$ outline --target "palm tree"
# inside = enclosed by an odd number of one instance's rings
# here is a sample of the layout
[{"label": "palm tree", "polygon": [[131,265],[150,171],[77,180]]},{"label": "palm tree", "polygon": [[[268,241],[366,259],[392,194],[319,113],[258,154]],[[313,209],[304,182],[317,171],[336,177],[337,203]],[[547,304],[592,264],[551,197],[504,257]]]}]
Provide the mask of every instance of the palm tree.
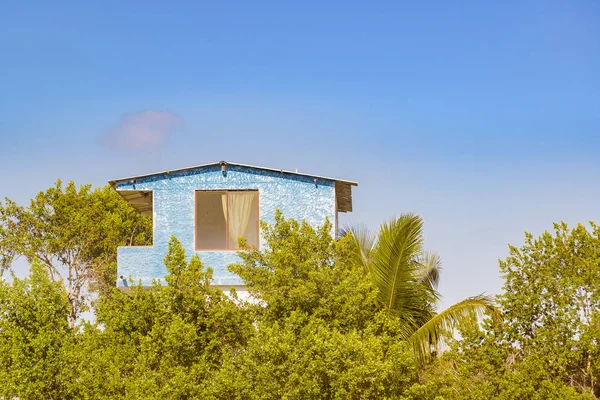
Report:
[{"label": "palm tree", "polygon": [[349,235],[354,244],[356,260],[364,267],[365,273],[370,274],[373,284],[378,290],[378,300],[389,313],[403,321],[403,337],[412,344],[417,359],[423,362],[429,360],[435,351],[439,349],[445,339],[452,337],[457,326],[466,323],[477,323],[474,314],[480,317],[486,312],[497,313],[491,298],[482,294],[468,298],[441,312],[436,312],[436,303],[440,300],[441,296],[437,289],[441,270],[441,261],[438,255],[425,251],[423,247],[423,219],[415,214],[403,214],[382,224],[377,236],[365,229],[349,228],[344,233]]}]

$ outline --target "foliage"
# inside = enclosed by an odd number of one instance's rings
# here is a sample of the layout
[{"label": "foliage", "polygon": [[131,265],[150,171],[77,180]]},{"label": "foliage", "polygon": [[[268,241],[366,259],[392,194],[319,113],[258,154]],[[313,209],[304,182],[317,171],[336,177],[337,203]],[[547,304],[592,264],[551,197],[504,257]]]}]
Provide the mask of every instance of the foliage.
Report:
[{"label": "foliage", "polygon": [[526,244],[520,249],[511,246],[509,258],[499,264],[506,281],[504,286],[505,294],[499,299],[506,310],[506,330],[504,338],[512,347],[517,348],[516,357],[525,360],[540,360],[548,377],[563,380],[582,392],[590,391],[600,396],[600,228],[593,224],[590,232],[582,224],[570,230],[565,223],[555,225],[555,235],[546,232],[539,238],[534,240],[531,234],[526,234]]},{"label": "foliage", "polygon": [[37,261],[33,261],[31,268],[31,275],[25,279],[12,278],[12,282],[0,281],[0,398],[36,399],[41,398],[63,399],[74,398],[68,383],[71,379],[73,370],[70,365],[72,360],[66,353],[74,345],[74,333],[69,327],[67,320],[69,309],[68,301],[60,284],[51,280],[46,269]]},{"label": "foliage", "polygon": [[236,305],[235,298],[230,299],[220,289],[210,286],[213,272],[205,267],[196,255],[188,263],[182,245],[173,237],[169,245],[169,252],[165,259],[167,269],[166,286],[155,282],[149,290],[134,285],[128,295],[115,289],[109,298],[102,299],[98,307],[97,318],[103,329],[88,326],[82,338],[79,381],[86,389],[85,397],[92,399],[107,398],[138,399],[189,398],[202,398],[203,387],[219,367],[224,353],[237,351],[246,344],[253,330],[249,313]]},{"label": "foliage", "polygon": [[[241,252],[242,263],[231,267],[245,279],[255,298],[252,302],[242,302],[233,291],[229,296],[211,285],[212,271],[205,268],[196,255],[188,261],[180,243],[173,237],[165,261],[167,269],[166,286],[155,282],[149,290],[132,284],[129,294],[115,289],[97,303],[97,323],[82,323],[77,330],[69,329],[65,317],[68,312],[68,302],[61,285],[50,280],[48,271],[38,266],[31,277],[52,289],[51,303],[58,311],[53,318],[43,320],[48,307],[43,307],[36,317],[39,323],[27,327],[26,334],[17,335],[19,322],[25,325],[30,316],[22,310],[35,306],[39,296],[36,291],[20,289],[24,284],[16,278],[12,285],[5,284],[13,293],[4,303],[3,310],[20,309],[17,313],[4,312],[1,317],[8,334],[1,336],[0,353],[24,354],[24,360],[19,364],[11,358],[2,359],[7,373],[0,377],[0,386],[6,387],[5,395],[37,399],[39,392],[48,398],[116,399],[181,398],[225,399],[399,398],[416,380],[416,369],[410,346],[401,339],[401,324],[380,307],[368,275],[353,261],[350,242],[347,238],[337,242],[331,238],[329,222],[317,231],[307,224],[285,219],[279,214],[273,227],[264,225],[269,250]],[[35,349],[28,352],[21,348],[28,343],[40,343],[43,349],[55,348],[42,364]],[[39,381],[39,388],[26,386],[23,376]],[[40,365],[40,370],[27,368]]]},{"label": "foliage", "polygon": [[333,240],[329,221],[315,231],[308,223],[285,219],[277,212],[274,225],[262,224],[266,250],[240,253],[243,263],[230,266],[244,281],[255,302],[254,306],[257,332],[242,353],[228,358],[218,376],[217,392],[222,398],[241,399],[269,399],[292,398],[302,399],[399,398],[415,380],[415,364],[409,345],[401,339],[401,325],[398,319],[387,314],[377,301],[377,292],[361,265],[355,262],[350,239]]},{"label": "foliage", "polygon": [[357,328],[363,328],[380,308],[376,301],[377,294],[360,267],[352,260],[350,241],[346,238],[337,242],[331,237],[331,225],[329,221],[316,230],[306,222],[285,219],[280,212],[276,213],[274,226],[262,222],[262,232],[266,249],[249,251],[239,253],[243,263],[230,265],[229,269],[241,277],[245,284],[249,293],[258,301],[253,307],[260,321],[274,322],[290,316],[292,312],[300,312],[326,321],[334,327],[345,331]]},{"label": "foliage", "polygon": [[89,306],[91,292],[96,291],[104,293],[114,286],[116,271],[116,248],[121,245],[139,245],[151,243],[151,219],[141,216],[131,207],[109,186],[93,190],[89,184],[78,187],[71,181],[64,187],[59,179],[55,185],[44,192],[39,192],[28,207],[18,205],[9,199],[5,199],[5,204],[0,203],[0,267],[9,267],[15,257],[24,256],[30,264],[35,259],[47,268],[52,279],[63,283],[70,304],[69,323],[73,328],[79,314]]},{"label": "foliage", "polygon": [[374,398],[381,399],[398,398],[415,382],[415,364],[408,344],[372,327],[365,330],[340,331],[321,319],[294,314],[276,323],[261,323],[256,335],[240,355],[228,358],[217,376],[218,384],[213,394],[215,398],[230,399],[333,399]]},{"label": "foliage", "polygon": [[[556,224],[554,234],[546,233],[536,240],[528,233],[523,247],[510,247],[510,255],[499,264],[505,280],[504,293],[497,298],[499,313],[486,297],[470,298],[438,314],[435,308],[440,269],[439,257],[422,249],[422,219],[407,214],[382,225],[377,237],[356,229],[339,240],[332,239],[330,221],[316,229],[305,222],[287,220],[278,212],[273,225],[262,223],[264,250],[247,249],[239,253],[241,262],[228,267],[242,278],[251,296],[244,300],[233,291],[227,295],[212,285],[212,272],[195,256],[188,259],[182,245],[172,237],[165,260],[167,276],[147,289],[131,283],[127,293],[117,290],[107,272],[114,263],[115,247],[124,241],[147,241],[146,220],[128,219],[129,211],[113,191],[78,189],[71,183],[63,190],[60,186],[39,195],[27,209],[8,201],[0,209],[0,251],[6,264],[20,254],[32,262],[29,278],[0,281],[0,398],[38,399],[159,399],[168,398],[237,399],[352,399],[371,398],[417,400],[547,399],[592,400],[600,396],[600,228]],[[74,305],[68,273],[62,282],[57,273],[70,262],[87,277],[83,286],[96,283],[103,293],[95,306],[95,323],[73,321]],[[443,340],[446,349],[440,356],[425,362]],[[88,215],[95,206],[105,209]],[[109,225],[123,223],[126,229]],[[89,238],[80,237],[89,228]],[[458,329],[460,340],[451,333]]]},{"label": "foliage", "polygon": [[520,248],[510,246],[510,255],[499,264],[505,280],[504,293],[497,299],[503,313],[503,320],[487,319],[482,330],[473,328],[461,330],[463,341],[453,343],[452,350],[445,353],[443,359],[431,366],[422,377],[424,398],[430,398],[435,394],[451,399],[593,399],[600,397],[599,373],[600,364],[600,229],[592,223],[590,231],[581,224],[570,230],[565,223],[555,224],[554,234],[547,232],[535,240],[531,234],[526,234],[525,244]]},{"label": "foliage", "polygon": [[347,233],[354,246],[354,258],[372,278],[373,286],[377,288],[377,299],[391,315],[397,317],[402,323],[403,338],[411,342],[418,360],[428,360],[437,351],[444,340],[453,337],[455,328],[469,320],[470,313],[474,312],[481,316],[484,312],[495,312],[492,300],[483,295],[468,298],[437,314],[436,303],[441,297],[437,289],[441,267],[441,261],[437,255],[425,251],[423,245],[423,221],[421,217],[411,214],[403,214],[382,224],[377,236],[363,229],[350,229]]}]

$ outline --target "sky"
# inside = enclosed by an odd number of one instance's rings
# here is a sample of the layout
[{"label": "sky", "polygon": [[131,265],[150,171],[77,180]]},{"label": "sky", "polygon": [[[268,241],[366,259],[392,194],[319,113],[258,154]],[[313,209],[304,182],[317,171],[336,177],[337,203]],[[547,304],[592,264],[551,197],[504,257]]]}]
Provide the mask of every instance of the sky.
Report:
[{"label": "sky", "polygon": [[8,197],[22,204],[58,179],[103,185],[110,179],[225,160],[358,181],[354,192],[354,212],[340,215],[341,224],[361,223],[375,229],[383,220],[410,211],[425,218],[425,246],[441,255],[444,269],[441,280],[442,307],[481,292],[500,294],[502,283],[497,261],[508,256],[508,244],[522,245],[525,231],[538,235],[558,221],[574,224],[600,218],[600,3],[596,1],[544,1],[314,2],[91,1],[0,1],[0,198]]}]

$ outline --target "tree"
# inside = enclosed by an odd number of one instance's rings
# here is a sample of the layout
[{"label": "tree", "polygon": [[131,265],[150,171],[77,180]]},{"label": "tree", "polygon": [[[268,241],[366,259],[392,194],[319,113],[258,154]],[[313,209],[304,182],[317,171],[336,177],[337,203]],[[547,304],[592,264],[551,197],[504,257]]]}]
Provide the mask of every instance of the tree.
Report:
[{"label": "tree", "polygon": [[34,259],[31,268],[31,275],[23,280],[13,276],[11,282],[0,282],[0,398],[7,399],[19,398],[24,399],[36,398],[59,399],[77,398],[71,391],[72,386],[73,368],[64,352],[75,344],[73,330],[69,328],[67,317],[69,313],[69,304],[60,283],[51,281],[47,269]]},{"label": "tree", "polygon": [[0,203],[0,266],[9,267],[15,257],[23,256],[30,263],[36,260],[46,267],[53,280],[62,282],[65,288],[70,307],[69,324],[74,327],[78,315],[88,307],[92,290],[103,293],[116,284],[116,248],[121,245],[143,245],[151,242],[151,220],[147,217],[142,217],[108,186],[92,190],[90,185],[83,185],[78,188],[72,181],[63,188],[59,179],[54,186],[37,194],[28,207],[18,205],[9,199],[5,199],[5,204]]},{"label": "tree", "polygon": [[416,377],[415,363],[409,345],[388,332],[379,331],[374,323],[363,330],[343,331],[335,328],[328,322],[316,317],[295,313],[277,322],[271,323],[264,321],[259,324],[256,334],[239,354],[226,357],[223,367],[218,372],[208,398],[227,399],[373,399],[385,399],[398,398],[410,388]]},{"label": "tree", "polygon": [[502,312],[502,318],[486,319],[481,329],[467,324],[461,330],[461,342],[455,341],[441,359],[426,368],[423,373],[422,398],[426,399],[441,395],[448,399],[471,399],[476,400],[492,398],[503,399],[559,400],[568,399],[587,400],[600,398],[600,229],[592,222],[590,230],[581,224],[570,230],[565,223],[554,224],[554,233],[544,232],[538,239],[527,233],[522,247],[509,246],[510,255],[500,262],[500,269],[505,280],[503,294],[498,297],[497,303]]},{"label": "tree", "polygon": [[364,275],[351,258],[350,242],[346,239],[336,242],[331,235],[331,224],[328,220],[324,225],[316,229],[304,221],[286,220],[280,211],[276,211],[274,224],[261,223],[261,232],[266,245],[263,250],[254,249],[238,253],[243,262],[230,265],[229,270],[237,274],[243,281],[248,291],[259,302],[247,305],[253,308],[257,319],[273,322],[281,320],[294,312],[300,312],[323,319],[344,330],[364,327],[380,309],[375,299],[376,292]]},{"label": "tree", "polygon": [[129,293],[124,293],[114,287],[112,294],[101,299],[97,308],[97,325],[88,325],[79,338],[78,353],[74,358],[78,360],[78,371],[77,382],[84,388],[81,398],[98,399],[152,399],[175,398],[205,398],[206,387],[220,367],[225,353],[237,354],[254,331],[248,311],[236,305],[235,295],[231,298],[212,285],[212,269],[204,267],[197,255],[188,260],[180,242],[172,237],[165,261],[167,271],[165,286],[155,281],[150,289],[132,284]]},{"label": "tree", "polygon": [[377,298],[381,305],[392,315],[400,319],[403,324],[403,338],[411,342],[418,360],[428,360],[444,340],[452,337],[457,326],[467,320],[472,312],[482,315],[486,311],[494,311],[493,302],[488,296],[480,295],[468,298],[439,313],[435,309],[436,303],[441,297],[437,289],[440,274],[441,262],[437,255],[425,251],[423,245],[423,221],[421,217],[411,214],[404,214],[382,224],[377,236],[364,229],[352,228],[347,232],[354,244],[355,260],[372,279],[373,286],[377,288]]},{"label": "tree", "polygon": [[262,223],[262,232],[266,245],[264,249],[239,252],[242,262],[228,267],[242,278],[253,300],[245,306],[253,310],[256,332],[242,351],[236,354],[228,353],[209,394],[214,398],[231,399],[278,399],[283,398],[306,399],[399,398],[416,380],[416,364],[409,344],[401,338],[401,326],[396,318],[391,318],[377,301],[377,292],[360,265],[354,261],[351,240],[347,237],[337,241],[332,238],[330,221],[316,229],[304,221],[287,220],[277,211],[274,225]]},{"label": "tree", "polygon": [[500,296],[499,303],[505,311],[505,330],[501,338],[511,347],[513,356],[520,362],[533,365],[549,379],[561,381],[581,392],[600,396],[600,228],[591,222],[591,230],[580,224],[570,230],[565,223],[554,224],[554,234],[546,232],[537,239],[527,232],[525,243],[521,248],[510,246],[510,256],[500,263],[500,269],[505,279],[504,294]]}]

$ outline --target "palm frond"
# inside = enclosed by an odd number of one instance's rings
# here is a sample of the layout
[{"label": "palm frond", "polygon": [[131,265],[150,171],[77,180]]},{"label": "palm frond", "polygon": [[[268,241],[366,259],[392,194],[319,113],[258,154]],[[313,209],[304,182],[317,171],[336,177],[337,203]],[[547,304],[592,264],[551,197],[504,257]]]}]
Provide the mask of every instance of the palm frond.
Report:
[{"label": "palm frond", "polygon": [[421,281],[433,290],[437,290],[439,284],[440,276],[442,268],[442,264],[441,259],[437,253],[431,252],[425,252],[421,258],[418,261],[422,268],[420,272],[421,276]]},{"label": "palm frond", "polygon": [[424,287],[425,291],[429,294],[428,302],[433,306],[441,299],[441,296],[437,289],[438,289],[439,281],[441,273],[441,258],[436,253],[430,252],[424,252],[422,256],[416,261],[419,265],[420,269],[418,272],[418,278]]},{"label": "palm frond", "polygon": [[402,318],[409,323],[419,324],[422,320],[423,304],[427,302],[428,296],[419,278],[419,272],[423,269],[417,261],[423,252],[422,218],[413,214],[402,214],[401,216],[381,225],[379,235],[371,253],[369,266],[374,285],[379,289],[379,298],[384,307],[392,313]]},{"label": "palm frond", "polygon": [[[409,341],[412,345],[417,359],[423,362],[428,361],[431,357],[433,352],[439,349],[446,339],[453,337],[455,329],[461,324],[469,323],[474,321],[470,318],[474,313],[479,319],[486,313],[497,314],[498,312],[491,297],[482,294],[468,298],[452,306],[436,315],[420,327],[410,336]],[[474,323],[478,323],[476,319]]]},{"label": "palm frond", "polygon": [[362,265],[366,272],[370,272],[368,267],[370,260],[372,250],[376,241],[376,235],[365,226],[363,225],[351,225],[343,228],[338,233],[340,237],[349,236],[353,242],[356,259],[356,261]]}]

